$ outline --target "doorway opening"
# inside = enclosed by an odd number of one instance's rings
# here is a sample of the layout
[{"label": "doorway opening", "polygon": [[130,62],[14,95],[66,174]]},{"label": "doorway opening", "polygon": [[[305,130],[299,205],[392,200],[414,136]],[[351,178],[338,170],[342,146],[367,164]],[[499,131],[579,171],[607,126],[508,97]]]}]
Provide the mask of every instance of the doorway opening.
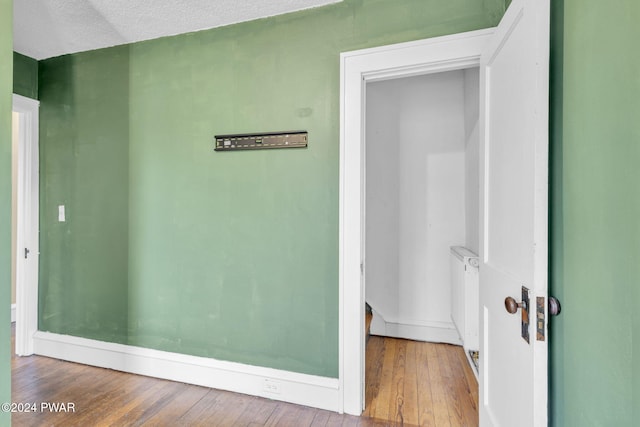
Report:
[{"label": "doorway opening", "polygon": [[451,247],[464,246],[477,255],[479,236],[479,139],[478,135],[479,81],[478,67],[368,83],[366,88],[365,197],[365,302],[373,308],[372,334],[427,341],[461,344],[461,339],[452,320]]},{"label": "doorway opening", "polygon": [[[364,280],[365,300],[373,315],[370,332],[376,339],[366,341],[366,385],[365,414],[376,418],[399,417],[421,424],[450,417],[462,424],[477,424],[477,382],[469,368],[459,362],[467,363],[462,346],[467,350],[478,351],[478,297],[475,293],[475,313],[467,313],[467,328],[475,327],[474,340],[465,335],[464,312],[453,315],[461,293],[452,294],[455,287],[465,290],[465,284],[454,283],[454,279],[463,280],[465,275],[451,270],[473,268],[455,261],[461,247],[477,259],[479,235],[479,145],[478,124],[479,102],[479,68],[474,67],[366,83],[365,89],[364,222]],[[381,390],[391,386],[396,393],[403,392],[402,404],[390,405],[392,410],[380,409]],[[440,395],[445,397],[441,406],[420,398],[425,395]],[[394,381],[390,369],[407,377],[399,384],[385,384]],[[448,410],[446,400],[456,400],[461,410]],[[451,391],[444,385],[445,381],[458,384]],[[404,366],[391,361],[398,357],[404,360]],[[424,343],[442,343],[455,345],[428,345]],[[474,276],[477,289],[477,267]]]},{"label": "doorway opening", "polygon": [[13,94],[12,130],[12,282],[12,322],[15,321],[15,353],[20,356],[33,354],[33,336],[37,330],[38,292],[39,226],[39,147],[38,143],[39,115],[39,101]]},{"label": "doorway opening", "polygon": [[[446,72],[456,72],[458,80],[463,81],[465,69],[477,68],[480,63],[480,55],[493,34],[492,28],[454,35],[341,54],[341,175],[340,198],[340,279],[341,315],[340,321],[341,337],[341,355],[340,374],[345,412],[358,415],[363,411],[365,403],[365,296],[372,263],[367,252],[366,194],[367,160],[368,128],[365,124],[365,113],[369,95],[366,91],[371,87],[375,91],[374,84],[401,84],[387,81],[403,78],[427,79],[437,74],[442,78],[452,78]],[[445,328],[433,328],[442,324],[432,323],[428,326],[432,331],[445,330],[451,341],[455,341],[456,333],[450,322]],[[449,246],[444,245],[445,266],[448,270]],[[388,150],[393,145],[382,136],[380,144]],[[388,163],[389,158],[382,154],[380,162]],[[440,165],[436,164],[431,171],[436,171]],[[462,183],[464,183],[464,168],[462,168]],[[463,126],[459,131],[464,135],[465,131]],[[464,195],[458,195],[458,199],[464,200]],[[374,311],[376,302],[371,300]],[[426,328],[420,327],[421,332],[425,332]],[[441,338],[434,340],[447,342]],[[377,325],[371,324],[374,331]]]}]

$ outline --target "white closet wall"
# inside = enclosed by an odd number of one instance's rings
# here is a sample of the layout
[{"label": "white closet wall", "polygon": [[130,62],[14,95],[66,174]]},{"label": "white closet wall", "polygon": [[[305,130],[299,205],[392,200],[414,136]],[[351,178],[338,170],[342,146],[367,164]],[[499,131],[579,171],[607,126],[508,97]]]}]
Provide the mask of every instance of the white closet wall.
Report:
[{"label": "white closet wall", "polygon": [[466,184],[468,180],[465,150],[473,137],[473,128],[468,135],[465,113],[470,96],[465,96],[465,81],[474,79],[466,76],[463,70],[367,84],[366,163],[366,299],[375,311],[372,333],[435,341],[459,342],[450,319],[450,291],[449,246],[465,244],[467,204]]},{"label": "white closet wall", "polygon": [[398,191],[399,179],[399,172],[398,168],[399,154],[398,118],[400,105],[400,99],[393,84],[377,84],[367,86],[367,107],[366,188],[366,274],[367,286],[366,297],[372,297],[370,304],[374,304],[376,310],[382,313],[396,314],[398,310],[399,250],[399,195]]}]

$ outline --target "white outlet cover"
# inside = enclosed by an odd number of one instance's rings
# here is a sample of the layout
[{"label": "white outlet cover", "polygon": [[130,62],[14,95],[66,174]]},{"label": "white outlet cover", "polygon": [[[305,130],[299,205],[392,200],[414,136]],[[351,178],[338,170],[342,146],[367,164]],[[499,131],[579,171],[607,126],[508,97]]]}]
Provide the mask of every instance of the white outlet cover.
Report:
[{"label": "white outlet cover", "polygon": [[280,394],[281,392],[281,383],[277,381],[266,378],[264,380],[263,387],[263,391],[274,394]]}]

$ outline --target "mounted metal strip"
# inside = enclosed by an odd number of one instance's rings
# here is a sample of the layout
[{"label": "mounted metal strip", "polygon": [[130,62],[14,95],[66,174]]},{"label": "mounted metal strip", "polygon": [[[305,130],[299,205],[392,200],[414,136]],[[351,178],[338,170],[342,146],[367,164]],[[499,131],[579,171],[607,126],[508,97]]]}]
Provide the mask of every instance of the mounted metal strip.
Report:
[{"label": "mounted metal strip", "polygon": [[284,131],[278,132],[247,134],[215,135],[215,151],[231,151],[280,148],[303,148],[308,146],[308,133],[305,131]]}]

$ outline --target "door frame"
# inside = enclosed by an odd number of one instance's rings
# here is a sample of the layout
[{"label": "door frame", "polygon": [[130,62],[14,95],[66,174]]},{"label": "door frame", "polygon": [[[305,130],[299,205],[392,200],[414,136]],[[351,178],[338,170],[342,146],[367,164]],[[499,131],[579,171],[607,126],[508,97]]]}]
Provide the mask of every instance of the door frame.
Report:
[{"label": "door frame", "polygon": [[[18,201],[23,201],[17,205],[16,267],[16,318],[15,351],[17,355],[24,356],[33,354],[33,337],[38,327],[38,274],[39,250],[39,101],[19,95],[13,93],[13,112],[17,112],[20,116],[19,122],[18,149],[18,178],[17,189]],[[29,249],[30,263],[18,262],[24,258],[23,252],[25,247]]]},{"label": "door frame", "polygon": [[339,238],[339,380],[342,399],[342,410],[347,414],[360,415],[364,408],[365,376],[364,299],[365,295],[364,270],[364,234],[365,168],[365,111],[366,83],[370,82],[470,68],[480,66],[480,57],[495,30],[491,28],[440,37],[361,50],[341,53],[340,61],[340,137]]}]

